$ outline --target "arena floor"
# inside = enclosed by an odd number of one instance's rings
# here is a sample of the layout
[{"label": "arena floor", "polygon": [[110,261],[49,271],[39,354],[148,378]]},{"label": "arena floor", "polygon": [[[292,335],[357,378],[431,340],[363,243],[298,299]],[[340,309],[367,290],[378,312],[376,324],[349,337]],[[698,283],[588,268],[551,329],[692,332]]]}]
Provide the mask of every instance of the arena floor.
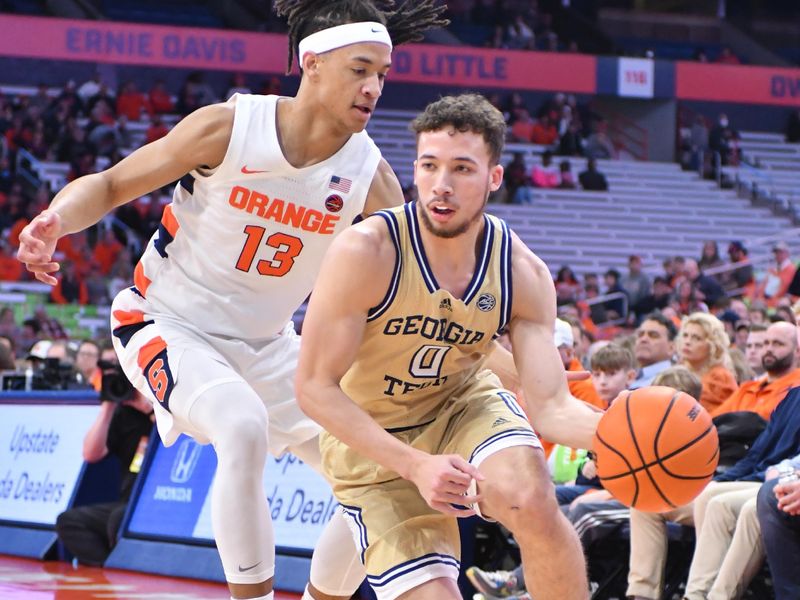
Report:
[{"label": "arena floor", "polygon": [[[220,584],[165,577],[125,571],[80,566],[74,568],[68,563],[51,561],[44,562],[0,555],[0,600],[80,600],[93,599],[116,600],[229,600],[226,586]],[[277,592],[274,600],[298,600],[300,595]]]}]

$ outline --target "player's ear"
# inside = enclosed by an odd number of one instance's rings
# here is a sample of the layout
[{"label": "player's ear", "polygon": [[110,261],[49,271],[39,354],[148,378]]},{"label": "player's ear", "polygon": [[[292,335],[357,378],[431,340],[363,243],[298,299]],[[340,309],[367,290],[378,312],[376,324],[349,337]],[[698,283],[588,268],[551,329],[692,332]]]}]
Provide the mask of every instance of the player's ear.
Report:
[{"label": "player's ear", "polygon": [[313,79],[314,79],[318,76],[320,67],[322,60],[320,56],[313,52],[306,52],[303,57],[301,62],[303,67],[303,74],[307,75]]},{"label": "player's ear", "polygon": [[633,369],[629,369],[627,372],[626,377],[626,388],[636,380],[637,376],[637,372]]},{"label": "player's ear", "polygon": [[489,186],[491,192],[495,191],[499,189],[503,182],[503,177],[504,169],[502,165],[499,164],[491,167],[489,175],[490,177]]}]

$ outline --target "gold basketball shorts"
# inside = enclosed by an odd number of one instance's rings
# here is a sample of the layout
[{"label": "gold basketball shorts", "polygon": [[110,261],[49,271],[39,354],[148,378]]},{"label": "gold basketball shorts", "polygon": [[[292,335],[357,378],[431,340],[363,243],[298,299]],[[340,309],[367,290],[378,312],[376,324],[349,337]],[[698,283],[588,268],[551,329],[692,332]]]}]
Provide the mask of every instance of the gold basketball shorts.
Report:
[{"label": "gold basketball shorts", "polygon": [[[367,578],[379,600],[391,600],[429,580],[441,577],[458,578],[460,564],[460,541],[456,519],[430,508],[412,482],[362,456],[329,434],[323,433],[321,439],[323,470],[333,487],[334,492],[353,534],[367,572]],[[389,431],[399,439],[418,449],[433,454],[458,454],[477,467],[489,456],[507,447],[528,446],[541,449],[541,444],[513,394],[500,388],[499,380],[489,372],[485,372],[445,402],[433,420],[423,425]]]}]

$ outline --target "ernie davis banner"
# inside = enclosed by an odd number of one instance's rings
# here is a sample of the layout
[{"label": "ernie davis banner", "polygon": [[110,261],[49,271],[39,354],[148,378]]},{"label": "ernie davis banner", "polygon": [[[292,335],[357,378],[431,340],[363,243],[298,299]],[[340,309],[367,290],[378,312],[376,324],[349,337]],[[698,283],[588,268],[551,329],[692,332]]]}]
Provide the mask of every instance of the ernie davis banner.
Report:
[{"label": "ernie davis banner", "polygon": [[54,525],[57,515],[67,509],[83,465],[82,446],[84,436],[96,417],[99,405],[22,405],[0,404],[0,520],[47,525]]},{"label": "ernie davis banner", "polygon": [[[171,448],[158,446],[137,499],[128,529],[128,534],[139,538],[213,540],[211,521],[211,488],[216,467],[216,457],[212,446],[202,446],[183,435]],[[325,480],[293,455],[287,454],[278,459],[269,455],[262,480],[274,525],[276,544],[281,547],[304,550],[312,550],[322,530],[335,511],[337,504]]]}]

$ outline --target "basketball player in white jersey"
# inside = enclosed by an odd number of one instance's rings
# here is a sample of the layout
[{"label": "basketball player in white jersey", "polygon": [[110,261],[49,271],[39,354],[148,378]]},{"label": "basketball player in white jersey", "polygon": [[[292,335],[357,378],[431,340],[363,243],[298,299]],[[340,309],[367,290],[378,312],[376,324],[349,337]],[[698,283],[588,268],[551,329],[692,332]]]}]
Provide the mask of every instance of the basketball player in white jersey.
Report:
[{"label": "basketball player in white jersey", "polygon": [[371,584],[379,599],[458,600],[459,543],[455,517],[479,513],[497,520],[511,530],[521,549],[526,578],[536,599],[575,600],[589,598],[582,549],[572,527],[558,509],[540,443],[514,399],[485,368],[485,358],[498,331],[507,325],[531,423],[547,438],[572,447],[589,448],[601,414],[569,394],[563,367],[553,341],[556,305],[553,281],[548,269],[501,220],[483,213],[489,192],[501,186],[503,170],[499,163],[506,128],[502,115],[479,95],[448,96],[432,104],[412,123],[417,135],[416,183],[420,201],[378,213],[339,236],[326,255],[305,320],[297,377],[298,402],[325,430],[321,442],[323,468],[351,524]]},{"label": "basketball player in white jersey", "polygon": [[[394,174],[364,130],[380,96],[391,61],[392,44],[420,38],[423,30],[441,23],[441,10],[428,0],[407,2],[393,12],[382,12],[369,0],[278,0],[275,8],[287,17],[290,31],[290,66],[295,49],[303,72],[297,97],[235,95],[229,102],[202,108],[186,117],[164,138],[139,149],[107,171],[79,178],[59,192],[51,205],[22,231],[18,257],[40,281],[55,285],[58,266],[52,259],[57,239],[93,225],[114,208],[179,179],[173,198],[136,268],[133,287],[120,293],[112,305],[112,334],[122,367],[135,386],[153,400],[159,433],[167,446],[182,432],[215,447],[218,464],[212,499],[212,523],[223,567],[233,598],[273,598],[274,538],[262,481],[267,450],[277,455],[289,449],[313,467],[319,467],[318,426],[301,413],[294,399],[293,379],[299,342],[289,319],[311,291],[325,249],[356,217],[402,202],[402,193]],[[350,597],[364,576],[346,527],[339,516],[339,534],[335,519],[319,544],[325,555],[312,562],[311,585],[304,598]]]}]

